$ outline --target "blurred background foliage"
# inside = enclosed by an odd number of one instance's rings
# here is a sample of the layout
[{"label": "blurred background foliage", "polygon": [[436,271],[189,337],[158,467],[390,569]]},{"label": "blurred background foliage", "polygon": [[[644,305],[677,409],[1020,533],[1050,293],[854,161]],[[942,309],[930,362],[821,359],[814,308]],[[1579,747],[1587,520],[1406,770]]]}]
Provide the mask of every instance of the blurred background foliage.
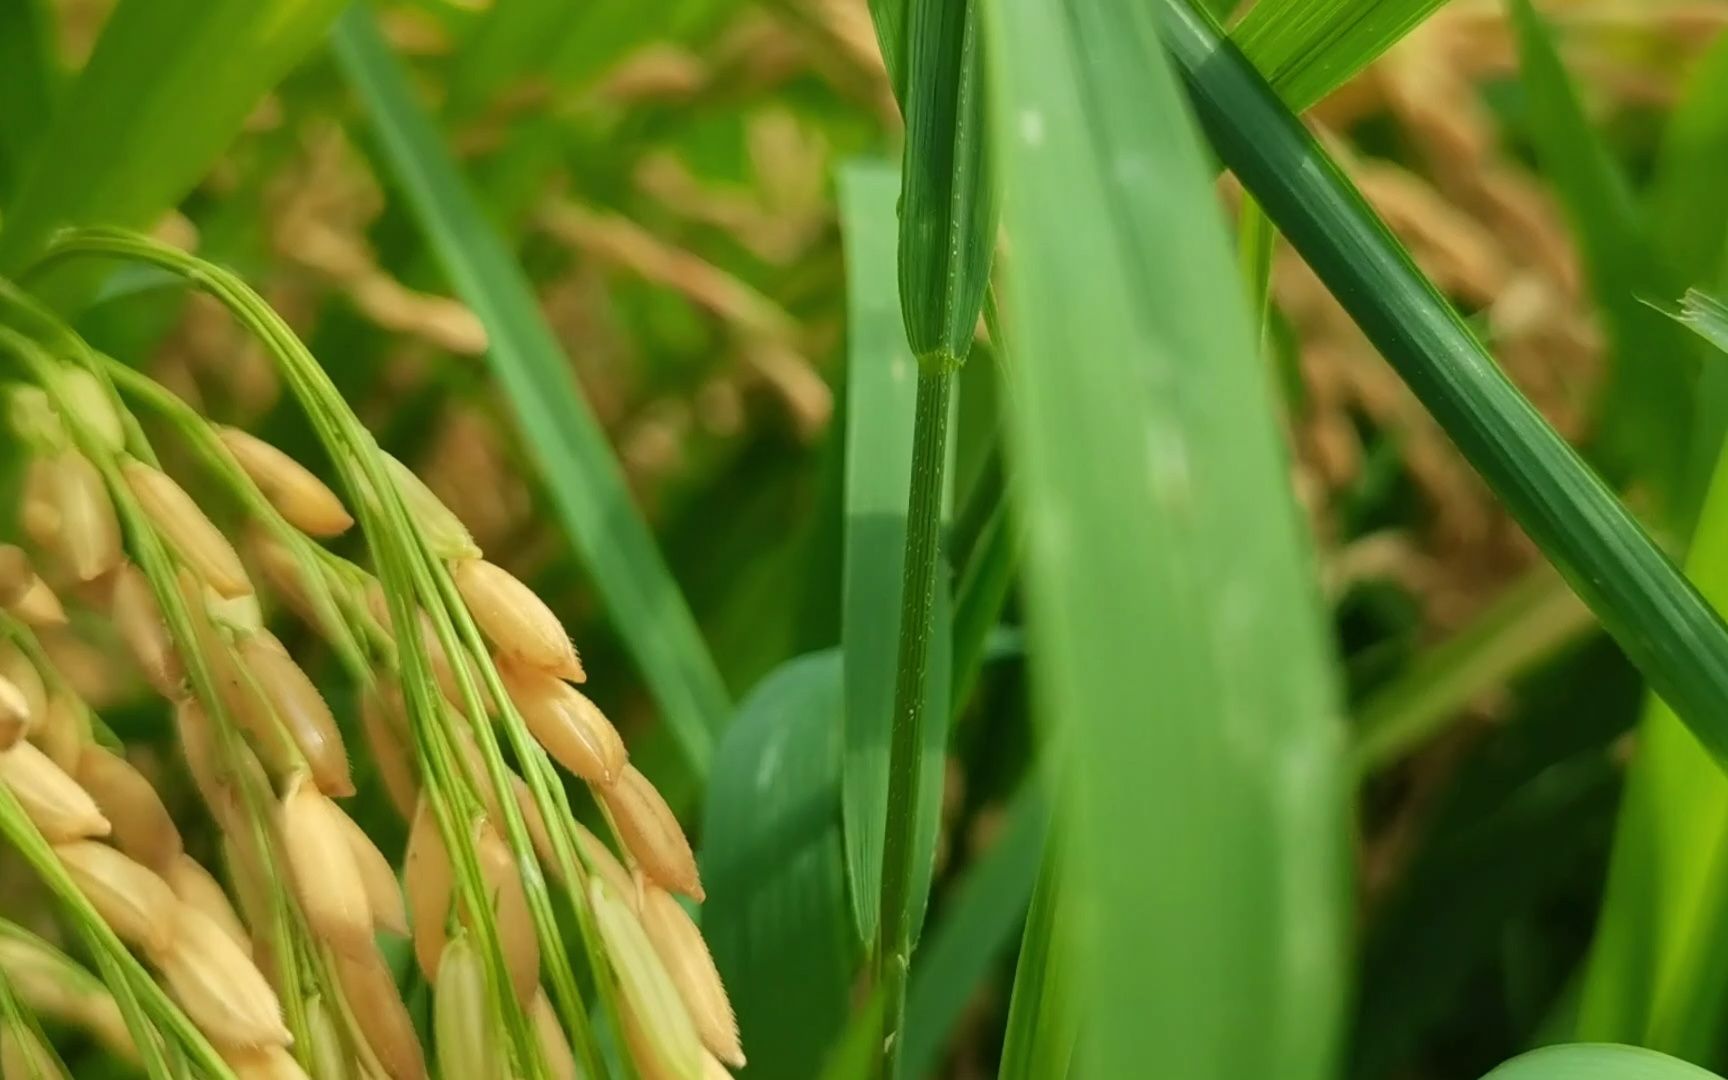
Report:
[{"label": "blurred background foliage", "polygon": [[[728,699],[742,703],[711,763],[727,794],[704,799],[539,484],[484,360],[488,334],[439,269],[333,52],[318,49],[251,113],[240,136],[156,233],[240,271],[292,322],[387,448],[420,471],[489,552],[548,598],[583,647],[595,697],[703,836],[749,796],[808,808],[805,832],[773,852],[725,852],[706,918],[758,1076],[811,1076],[844,1028],[856,953],[842,891],[814,899],[798,891],[839,874],[836,716],[841,609],[847,282],[837,179],[845,162],[897,154],[898,117],[863,0],[668,0],[664,4],[416,1],[379,4],[375,14],[480,201],[527,276],[710,648]],[[1640,680],[1297,256],[1274,252],[1267,351],[1285,395],[1293,478],[1312,531],[1358,738],[1358,954],[1350,1070],[1359,1077],[1473,1077],[1525,1047],[1566,1032],[1603,887]],[[1554,100],[1521,69],[1519,41],[1502,4],[1451,0],[1370,68],[1313,108],[1308,118],[1426,271],[1468,316],[1517,385],[1671,538],[1687,531],[1687,475],[1659,422],[1602,419],[1626,392],[1615,351],[1672,339],[1656,313],[1600,305],[1602,274],[1625,259],[1611,200],[1626,198],[1676,284],[1723,285],[1728,139],[1728,6],[1705,0],[1553,0],[1541,5],[1614,183],[1598,191],[1558,131]],[[1019,926],[1032,892],[1043,828],[1017,643],[1006,630],[949,738],[930,925],[912,994],[909,1060],[947,1076],[990,1075],[1000,1055]],[[78,320],[93,343],[144,368],[205,411],[315,459],[314,443],[262,355],[211,305],[135,273],[117,277]],[[0,39],[0,78],[28,77],[6,54],[32,29],[51,42],[39,92],[57,96],[88,53],[108,4],[8,2]],[[60,641],[64,663],[130,740],[167,737],[156,717],[83,628]],[[961,406],[958,491],[996,470],[993,409]],[[10,114],[0,121],[0,200],[15,192],[31,126]],[[964,374],[963,400],[989,400],[993,358],[980,350]],[[771,751],[804,764],[757,790],[752,773]],[[962,550],[980,526],[961,510],[955,526]],[[790,850],[817,868],[800,876],[786,867]],[[1235,208],[1241,193],[1226,177],[1219,196]],[[799,922],[826,904],[841,920]]]}]

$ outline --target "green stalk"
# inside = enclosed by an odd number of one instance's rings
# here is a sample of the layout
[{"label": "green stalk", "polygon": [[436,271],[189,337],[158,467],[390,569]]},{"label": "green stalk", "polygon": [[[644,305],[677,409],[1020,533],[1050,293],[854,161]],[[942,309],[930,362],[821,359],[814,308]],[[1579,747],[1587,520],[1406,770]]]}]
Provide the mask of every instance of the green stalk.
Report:
[{"label": "green stalk", "polygon": [[912,936],[909,893],[914,875],[914,832],[917,815],[924,693],[933,627],[949,406],[953,375],[945,356],[921,358],[914,425],[914,439],[902,589],[899,649],[891,736],[881,911],[876,949],[877,981],[885,997],[879,1072],[884,1077],[896,1075]]}]

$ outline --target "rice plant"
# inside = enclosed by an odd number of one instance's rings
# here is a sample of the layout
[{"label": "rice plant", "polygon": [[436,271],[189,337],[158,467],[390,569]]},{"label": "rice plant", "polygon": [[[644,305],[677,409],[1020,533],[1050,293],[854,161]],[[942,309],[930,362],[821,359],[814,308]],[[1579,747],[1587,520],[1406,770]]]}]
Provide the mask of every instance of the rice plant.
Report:
[{"label": "rice plant", "polygon": [[1717,1076],[1728,978],[1720,850],[1728,818],[1728,643],[1721,548],[1728,229],[1728,12],[1710,5],[1318,0],[679,0],[653,12],[615,3],[268,0],[0,0],[0,1038],[0,1077],[493,1078],[1179,1077],[1183,1080]]}]

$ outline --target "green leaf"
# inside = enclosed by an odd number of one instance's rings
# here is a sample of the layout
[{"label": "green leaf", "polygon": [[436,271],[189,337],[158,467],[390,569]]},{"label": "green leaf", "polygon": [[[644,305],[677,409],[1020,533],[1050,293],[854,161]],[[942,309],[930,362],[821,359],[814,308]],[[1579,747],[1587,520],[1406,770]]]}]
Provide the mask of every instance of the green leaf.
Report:
[{"label": "green leaf", "polygon": [[906,84],[901,100],[906,123],[899,243],[899,283],[908,342],[918,360],[952,365],[963,361],[970,351],[988,283],[996,235],[996,197],[986,152],[983,71],[977,0],[910,0]]},{"label": "green leaf", "polygon": [[1349,904],[1343,733],[1306,545],[1292,499],[1268,366],[1260,358],[1206,161],[1161,48],[1153,7],[1105,0],[1005,0],[990,7],[995,110],[1013,274],[1006,275],[1017,381],[1008,414],[1018,507],[1028,528],[1024,575],[1038,716],[1061,764],[1058,811],[1064,892],[1083,901],[1061,922],[1073,935],[1075,995],[1082,1001],[1078,1072],[1090,1076],[1169,1075],[1198,1080],[1267,1076],[1303,1080],[1332,1076],[1345,994],[1345,926]]},{"label": "green leaf", "polygon": [[1061,908],[1058,854],[1052,845],[1047,845],[1027,918],[1016,970],[998,1080],[1057,1080],[1070,1074],[1083,1004],[1075,994],[1072,949],[1073,925]]},{"label": "green leaf", "polygon": [[1048,814],[1045,797],[1036,786],[1027,786],[1011,802],[1002,832],[981,858],[967,869],[943,908],[941,917],[926,939],[913,969],[907,1004],[906,1042],[901,1061],[905,1076],[916,1077],[930,1074],[944,1045],[979,986],[1003,952],[1017,929],[1022,928],[1041,862]]},{"label": "green leaf", "polygon": [[1728,242],[1728,199],[1721,198],[1721,177],[1728,174],[1728,35],[1719,35],[1692,73],[1664,129],[1649,201],[1651,231],[1663,254],[1669,259],[1685,285],[1716,285],[1724,279],[1724,249]]},{"label": "green leaf", "polygon": [[[873,940],[880,916],[884,834],[888,807],[890,734],[901,616],[902,576],[912,462],[912,440],[918,367],[905,346],[894,281],[894,214],[899,178],[885,162],[846,165],[840,179],[841,218],[847,258],[848,345],[844,503],[845,528],[842,597],[842,642],[845,654],[845,748],[842,785],[849,885],[860,939]],[[941,802],[942,770],[948,727],[951,615],[945,574],[938,585],[935,635],[925,695],[921,795],[912,897],[920,915],[927,900]]]},{"label": "green leaf", "polygon": [[1571,1044],[1538,1049],[1515,1058],[1488,1073],[1484,1080],[1720,1080],[1717,1074],[1655,1051],[1631,1046],[1608,1044]]},{"label": "green leaf", "polygon": [[1212,23],[1182,0],[1158,0],[1165,40],[1215,150],[1403,379],[1630,658],[1720,759],[1728,759],[1728,628],[1612,493],[1506,378],[1467,326],[1420,271],[1324,150]]},{"label": "green leaf", "polygon": [[1303,111],[1343,84],[1427,18],[1445,0],[1259,0],[1233,29],[1232,37],[1293,110]]},{"label": "green leaf", "polygon": [[1529,110],[1529,133],[1579,243],[1609,346],[1610,366],[1597,403],[1595,420],[1604,453],[1622,476],[1634,476],[1661,496],[1665,509],[1675,511],[1687,455],[1698,353],[1672,323],[1643,301],[1648,298],[1672,296],[1679,288],[1659,266],[1626,179],[1590,124],[1545,25],[1526,0],[1510,0]]},{"label": "green leaf", "polygon": [[0,208],[7,208],[20,178],[58,104],[61,79],[56,60],[52,13],[45,0],[13,0],[0,5],[0,115],[7,119],[0,126]]},{"label": "green leaf", "polygon": [[844,891],[839,809],[841,658],[835,649],[800,657],[778,667],[749,694],[717,747],[704,818],[702,872],[708,896],[703,908],[703,929],[734,1006],[750,1062],[744,1077],[801,1080],[816,1074],[833,1040],[845,1026],[855,957]]},{"label": "green leaf", "polygon": [[1689,289],[1683,299],[1678,321],[1723,352],[1728,352],[1728,304],[1708,294],[1696,289]]},{"label": "green leaf", "polygon": [[565,527],[612,619],[695,773],[705,775],[714,737],[730,714],[726,692],[693,618],[623,480],[620,467],[593,412],[579,392],[567,360],[539,310],[529,281],[475,202],[425,110],[415,100],[400,62],[391,54],[364,5],[354,5],[342,16],[335,37],[339,61],[368,113],[393,180],[400,187],[457,292],[484,323],[491,344],[487,357],[520,423],[522,440],[537,462]]},{"label": "green leaf", "polygon": [[146,226],[189,192],[231,140],[262,95],[315,46],[342,5],[341,0],[124,0],[109,18],[92,55],[33,155],[0,233],[0,273],[14,272],[39,250],[57,226],[90,224]]}]

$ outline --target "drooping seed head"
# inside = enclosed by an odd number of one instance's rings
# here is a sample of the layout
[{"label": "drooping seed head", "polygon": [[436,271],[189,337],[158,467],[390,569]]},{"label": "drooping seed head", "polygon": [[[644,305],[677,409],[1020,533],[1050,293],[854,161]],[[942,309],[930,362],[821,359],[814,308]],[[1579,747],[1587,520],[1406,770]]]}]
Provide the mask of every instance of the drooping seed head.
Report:
[{"label": "drooping seed head", "polygon": [[495,1023],[482,960],[466,932],[453,936],[446,948],[440,964],[433,997],[433,1032],[440,1074],[447,1077],[503,1080],[507,1071],[502,1067],[506,1057],[496,1038],[500,1025]]},{"label": "drooping seed head", "polygon": [[111,826],[87,791],[38,748],[27,741],[21,741],[0,755],[0,783],[4,783],[18,800],[25,813],[50,843],[56,844],[109,835]]},{"label": "drooping seed head", "polygon": [[188,566],[220,595],[234,599],[254,591],[237,554],[222,532],[209,520],[194,500],[170,476],[142,462],[133,460],[122,465],[123,475],[143,511]]},{"label": "drooping seed head", "polygon": [[[237,1080],[307,1080],[307,1075],[290,1052],[279,1046],[223,1051],[223,1058],[233,1071]],[[333,1077],[342,1077],[344,1073],[329,1073]]]},{"label": "drooping seed head", "polygon": [[557,677],[506,659],[498,665],[504,684],[530,732],[552,757],[573,774],[593,784],[608,785],[615,781],[627,762],[627,752],[622,739],[605,715],[584,694]]},{"label": "drooping seed head", "polygon": [[267,499],[288,522],[309,535],[324,538],[340,535],[354,523],[339,499],[324,483],[292,457],[273,445],[237,428],[221,427],[220,434],[222,441]]},{"label": "drooping seed head", "polygon": [[364,690],[361,697],[361,727],[368,748],[390,800],[404,819],[412,819],[419,789],[414,763],[409,753],[406,721],[400,689],[380,681]]},{"label": "drooping seed head", "polygon": [[149,581],[136,566],[128,562],[118,568],[111,596],[111,615],[118,633],[147,682],[161,695],[171,699],[179,695],[185,672]]},{"label": "drooping seed head", "polygon": [[417,962],[425,979],[435,981],[439,960],[447,940],[447,926],[452,890],[452,867],[429,800],[422,795],[412,821],[405,857],[404,890],[410,919],[412,939]]},{"label": "drooping seed head", "polygon": [[513,991],[518,1001],[525,1007],[538,984],[540,959],[538,938],[521,875],[509,846],[487,819],[482,819],[476,827],[474,835],[475,850],[485,888],[492,905],[494,919]]},{"label": "drooping seed head", "polygon": [[102,380],[89,370],[81,367],[62,369],[58,388],[66,397],[68,406],[83,424],[89,428],[103,448],[110,452],[117,452],[124,446],[125,436],[120,414],[112,394]]},{"label": "drooping seed head", "polygon": [[110,846],[94,841],[76,841],[55,846],[55,851],[80,891],[120,938],[154,958],[165,954],[174,942],[176,910],[182,905],[164,881],[154,872]]},{"label": "drooping seed head", "polygon": [[698,1033],[674,983],[633,911],[597,876],[589,881],[590,899],[596,926],[619,983],[627,1036],[639,1069],[645,1076],[698,1077],[702,1047]]},{"label": "drooping seed head", "polygon": [[405,936],[410,932],[402,891],[393,868],[371,839],[351,818],[331,802],[330,806],[342,828],[353,861],[363,884],[373,926],[397,935]]},{"label": "drooping seed head", "polygon": [[577,1080],[579,1073],[569,1041],[543,987],[537,989],[529,1013],[535,1036],[551,1080]]},{"label": "drooping seed head", "polygon": [[251,940],[246,928],[220,884],[203,865],[183,851],[169,863],[164,872],[164,879],[180,902],[203,913],[243,949],[251,949]]},{"label": "drooping seed head", "polygon": [[696,863],[688,841],[672,812],[650,781],[633,766],[625,766],[617,783],[598,792],[612,816],[624,845],[650,879],[668,889],[701,901],[704,896]]},{"label": "drooping seed head", "polygon": [[58,549],[64,556],[74,578],[82,583],[94,581],[118,565],[123,555],[120,530],[115,511],[100,472],[86,457],[69,449],[53,458],[54,497],[59,516]]},{"label": "drooping seed head", "polygon": [[249,956],[212,919],[196,909],[181,903],[176,909],[175,945],[156,961],[170,989],[191,1019],[219,1048],[232,1049],[289,1045],[293,1039],[282,1021],[278,998]]},{"label": "drooping seed head", "polygon": [[679,991],[704,1046],[726,1064],[736,1068],[745,1064],[734,1012],[709,950],[697,926],[674,898],[659,886],[649,886],[644,893],[641,911],[642,925]]},{"label": "drooping seed head", "polygon": [[182,838],[172,818],[152,784],[128,760],[93,742],[85,746],[79,758],[76,779],[90,795],[103,815],[112,824],[112,841],[122,851],[159,873],[164,873],[183,853]]},{"label": "drooping seed head", "polygon": [[23,690],[10,680],[0,675],[0,752],[7,750],[19,742],[29,727],[32,715],[30,704]]},{"label": "drooping seed head", "polygon": [[525,666],[578,682],[586,680],[578,655],[559,619],[533,590],[505,570],[482,559],[469,559],[453,564],[453,578],[476,622],[500,653]]},{"label": "drooping seed head", "polygon": [[276,717],[305,758],[321,791],[333,797],[344,797],[355,793],[347,753],[332,713],[312,681],[268,630],[241,639],[237,654]]},{"label": "drooping seed head", "polygon": [[423,1080],[427,1075],[423,1052],[412,1022],[398,992],[394,978],[375,950],[371,956],[361,961],[339,956],[337,960],[338,976],[346,999],[354,1013],[358,1028],[391,1080]]},{"label": "drooping seed head", "polygon": [[296,891],[312,932],[344,956],[364,957],[375,948],[372,929],[373,922],[365,885],[351,847],[340,809],[304,777],[295,777],[281,801],[280,832]]},{"label": "drooping seed head", "polygon": [[481,553],[467,528],[413,471],[393,456],[386,453],[384,459],[388,476],[395,484],[409,516],[420,531],[432,553],[442,559],[478,558]]}]

